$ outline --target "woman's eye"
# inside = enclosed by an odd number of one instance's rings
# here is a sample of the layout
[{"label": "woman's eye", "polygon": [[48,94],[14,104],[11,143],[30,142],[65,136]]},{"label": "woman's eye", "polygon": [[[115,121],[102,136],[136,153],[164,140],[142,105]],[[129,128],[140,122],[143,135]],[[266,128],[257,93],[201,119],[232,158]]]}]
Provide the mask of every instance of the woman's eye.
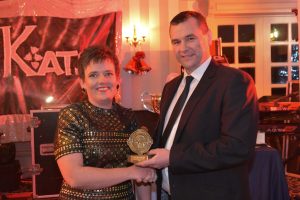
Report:
[{"label": "woman's eye", "polygon": [[113,75],[113,73],[111,72],[106,72],[104,75],[104,76],[109,77]]}]

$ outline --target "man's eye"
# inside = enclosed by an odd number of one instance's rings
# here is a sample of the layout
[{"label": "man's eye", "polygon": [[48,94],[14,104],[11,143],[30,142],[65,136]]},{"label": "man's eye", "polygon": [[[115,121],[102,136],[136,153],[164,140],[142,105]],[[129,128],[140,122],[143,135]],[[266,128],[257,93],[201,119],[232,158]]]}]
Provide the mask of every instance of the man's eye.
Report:
[{"label": "man's eye", "polygon": [[195,37],[188,37],[187,40],[190,41],[191,41],[195,39]]},{"label": "man's eye", "polygon": [[172,41],[173,46],[174,45],[176,45],[180,44],[180,41]]}]

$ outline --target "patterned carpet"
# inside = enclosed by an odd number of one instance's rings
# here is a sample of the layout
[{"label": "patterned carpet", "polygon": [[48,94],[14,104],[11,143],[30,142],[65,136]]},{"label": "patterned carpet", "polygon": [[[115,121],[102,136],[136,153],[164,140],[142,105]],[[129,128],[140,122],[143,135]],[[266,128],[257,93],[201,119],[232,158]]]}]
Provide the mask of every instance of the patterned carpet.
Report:
[{"label": "patterned carpet", "polygon": [[291,176],[286,176],[287,181],[289,189],[289,193],[291,198],[291,200],[300,200],[300,178],[296,178]]}]

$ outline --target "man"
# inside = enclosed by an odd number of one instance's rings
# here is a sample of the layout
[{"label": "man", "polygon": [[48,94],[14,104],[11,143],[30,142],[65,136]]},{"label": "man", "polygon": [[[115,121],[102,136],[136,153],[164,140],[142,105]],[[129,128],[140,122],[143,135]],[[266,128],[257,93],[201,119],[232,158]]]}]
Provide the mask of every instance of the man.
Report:
[{"label": "man", "polygon": [[[221,65],[215,62],[210,55],[211,33],[207,26],[205,18],[199,13],[192,11],[184,11],[175,16],[171,21],[169,30],[171,41],[177,60],[184,68],[184,74],[174,79],[166,84],[162,93],[160,117],[154,148],[148,153],[154,155],[151,159],[142,162],[137,165],[159,169],[157,184],[158,200],[161,192],[174,200],[246,200],[250,199],[248,179],[248,162],[254,152],[258,120],[258,113],[256,93],[254,83],[249,75],[239,70]],[[187,97],[183,102],[183,107],[179,108],[179,114],[175,114],[180,106],[176,105],[183,100],[181,93],[187,93]]]}]

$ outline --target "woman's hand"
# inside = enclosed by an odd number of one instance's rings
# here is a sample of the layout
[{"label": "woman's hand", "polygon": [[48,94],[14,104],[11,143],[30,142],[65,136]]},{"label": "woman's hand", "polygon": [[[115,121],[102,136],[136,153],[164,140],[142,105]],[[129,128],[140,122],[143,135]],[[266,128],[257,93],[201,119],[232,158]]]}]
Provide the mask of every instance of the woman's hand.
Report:
[{"label": "woman's hand", "polygon": [[142,183],[140,182],[146,183],[150,183],[155,182],[157,177],[156,175],[156,171],[154,169],[150,168],[146,168],[140,167],[133,165],[129,167],[129,168],[131,172],[130,172],[132,175],[132,179],[136,181],[138,183]]}]

